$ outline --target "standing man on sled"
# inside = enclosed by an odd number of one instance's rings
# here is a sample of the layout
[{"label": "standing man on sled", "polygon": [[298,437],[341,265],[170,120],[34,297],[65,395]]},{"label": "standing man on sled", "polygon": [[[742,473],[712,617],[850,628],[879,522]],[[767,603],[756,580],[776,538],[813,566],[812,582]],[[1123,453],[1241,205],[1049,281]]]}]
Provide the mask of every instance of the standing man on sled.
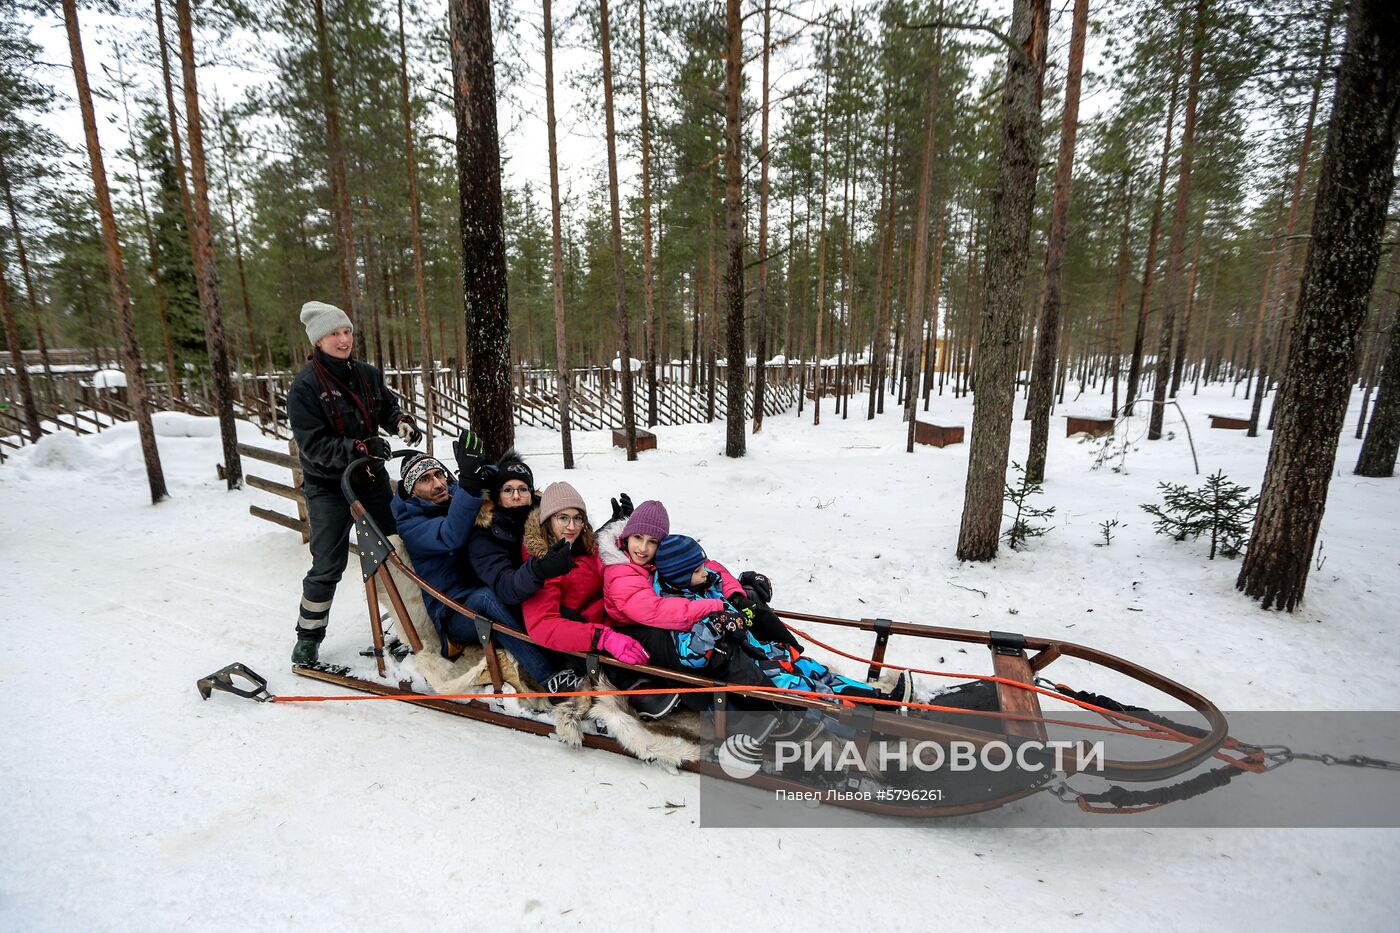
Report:
[{"label": "standing man on sled", "polygon": [[358,497],[385,535],[396,533],[390,504],[392,493],[383,462],[391,456],[391,443],[379,434],[380,429],[397,434],[406,444],[417,445],[423,434],[411,418],[403,413],[378,368],[352,358],[354,342],[353,324],[339,307],[311,300],[301,308],[300,319],[315,350],[288,390],[287,408],[304,475],[303,490],[309,519],[312,565],[303,581],[292,663],[316,664],[334,592],[348,561],[348,534],[353,522],[339,483],[343,472],[358,457],[376,458],[352,478]]}]

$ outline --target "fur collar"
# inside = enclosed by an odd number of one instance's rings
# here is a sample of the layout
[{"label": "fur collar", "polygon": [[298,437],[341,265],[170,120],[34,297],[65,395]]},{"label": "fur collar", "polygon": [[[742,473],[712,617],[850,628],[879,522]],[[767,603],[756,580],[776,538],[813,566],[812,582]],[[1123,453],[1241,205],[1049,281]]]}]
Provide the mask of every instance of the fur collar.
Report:
[{"label": "fur collar", "polygon": [[[531,511],[525,522],[522,543],[527,555],[534,557],[542,557],[548,550],[545,532],[539,517],[540,511],[538,505]],[[596,554],[598,550],[597,537],[592,528],[585,524],[583,532],[575,542],[572,551],[575,556]]]}]

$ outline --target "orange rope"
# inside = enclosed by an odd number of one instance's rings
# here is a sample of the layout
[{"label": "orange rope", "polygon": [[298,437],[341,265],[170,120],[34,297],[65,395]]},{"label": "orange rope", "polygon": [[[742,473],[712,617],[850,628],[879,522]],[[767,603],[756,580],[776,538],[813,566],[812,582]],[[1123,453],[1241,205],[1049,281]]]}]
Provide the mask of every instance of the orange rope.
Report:
[{"label": "orange rope", "polygon": [[[1034,717],[1027,717],[1034,721],[1084,728],[1193,744],[1196,739],[1169,727],[1122,712],[1114,711],[1035,685],[993,675],[989,676],[916,668],[857,656],[828,644],[793,626],[787,626],[790,630],[814,645],[844,658],[878,667],[884,667],[929,676],[991,682],[1025,690],[1077,706],[1087,711],[1096,713],[1112,721],[1130,722],[1144,727],[1151,736],[1137,730],[1115,729]],[[1255,773],[1262,773],[1267,767],[1247,754],[1242,758],[1235,758],[1216,751],[1212,757]],[[1232,737],[1227,736],[1222,747],[1243,751],[1242,744]],[[1003,718],[1015,718],[1014,714],[1003,714]],[[1059,688],[1066,689],[1064,685],[1056,684]]]}]

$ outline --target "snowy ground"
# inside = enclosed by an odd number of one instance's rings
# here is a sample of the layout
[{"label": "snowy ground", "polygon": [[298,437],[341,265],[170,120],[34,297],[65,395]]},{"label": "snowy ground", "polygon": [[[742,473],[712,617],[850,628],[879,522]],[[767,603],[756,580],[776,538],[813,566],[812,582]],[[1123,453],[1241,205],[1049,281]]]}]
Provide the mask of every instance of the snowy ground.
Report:
[{"label": "snowy ground", "polygon": [[[540,927],[664,928],[856,926],[878,930],[937,927],[1083,929],[1245,927],[1395,929],[1400,831],[1138,829],[1010,830],[934,822],[913,829],[785,831],[699,829],[697,778],[399,704],[258,705],[221,695],[202,703],[193,681],[235,659],[269,676],[274,693],[309,692],[286,662],[306,553],[296,535],[249,516],[247,505],[286,506],[258,490],[227,494],[213,472],[220,445],[212,423],[164,414],[158,433],[172,500],[150,507],[134,429],[126,425],[91,438],[55,435],[0,466],[0,600],[10,650],[0,662],[5,727],[0,738],[0,928],[13,930],[163,929],[240,926],[302,929]],[[968,447],[905,451],[897,413],[866,423],[863,398],[845,422],[826,409],[819,429],[792,413],[770,419],[739,462],[722,457],[723,425],[658,428],[659,448],[630,466],[602,432],[575,436],[579,470],[568,477],[598,511],[616,491],[666,501],[675,530],[696,535],[720,561],[770,574],[780,608],[1009,630],[1068,638],[1138,660],[1204,692],[1225,709],[1399,709],[1400,481],[1353,477],[1355,406],[1349,415],[1305,609],[1291,616],[1262,612],[1232,589],[1238,562],[1206,560],[1203,546],[1156,537],[1137,504],[1153,500],[1158,479],[1198,484],[1176,410],[1167,418],[1175,439],[1129,448],[1123,473],[1089,469],[1096,446],[1053,436],[1044,504],[1057,506],[1054,531],[1027,550],[978,567],[954,560]],[[1218,468],[1258,491],[1269,439],[1207,429],[1205,413],[1246,413],[1247,403],[1219,390],[1184,399],[1204,475]],[[323,659],[353,664],[366,640],[362,592],[352,574],[335,606]],[[564,478],[555,435],[526,429],[518,440],[542,482]],[[935,397],[931,419],[970,425],[970,401]],[[935,666],[938,651],[895,643],[903,659]],[[1093,392],[1059,412],[1099,413],[1104,401]],[[1120,520],[1112,546],[1096,548],[1099,521]],[[944,665],[985,670],[983,657],[954,655]],[[1012,458],[1022,459],[1028,427],[1016,421]],[[280,480],[279,470],[245,461],[248,471]],[[243,440],[273,447],[245,424]],[[837,641],[863,651],[869,637]]]}]

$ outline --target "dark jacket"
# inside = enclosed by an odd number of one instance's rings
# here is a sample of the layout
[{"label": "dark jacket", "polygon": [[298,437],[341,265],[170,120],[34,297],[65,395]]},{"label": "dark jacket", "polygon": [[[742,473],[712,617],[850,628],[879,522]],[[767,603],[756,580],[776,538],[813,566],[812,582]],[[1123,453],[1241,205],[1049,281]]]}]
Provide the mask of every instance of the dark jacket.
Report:
[{"label": "dark jacket", "polygon": [[[482,500],[463,489],[455,480],[448,483],[452,498],[440,506],[407,493],[400,484],[392,503],[392,510],[401,536],[418,575],[430,585],[452,599],[462,603],[481,584],[465,570],[459,557],[469,538]],[[425,592],[424,601],[430,616],[438,628],[443,646],[447,643],[441,629],[442,622],[450,615],[447,606]]]},{"label": "dark jacket", "polygon": [[393,392],[388,389],[379,370],[367,363],[357,360],[338,360],[316,350],[294,380],[287,396],[287,409],[305,475],[321,481],[338,481],[346,467],[358,456],[354,444],[377,435],[381,428],[392,433],[404,415]]},{"label": "dark jacket", "polygon": [[541,588],[541,580],[534,572],[532,559],[526,560],[522,552],[522,540],[527,508],[505,510],[496,508],[488,499],[480,508],[476,521],[476,531],[468,540],[468,552],[471,568],[482,583],[492,588],[499,599],[504,605],[517,607]]}]

